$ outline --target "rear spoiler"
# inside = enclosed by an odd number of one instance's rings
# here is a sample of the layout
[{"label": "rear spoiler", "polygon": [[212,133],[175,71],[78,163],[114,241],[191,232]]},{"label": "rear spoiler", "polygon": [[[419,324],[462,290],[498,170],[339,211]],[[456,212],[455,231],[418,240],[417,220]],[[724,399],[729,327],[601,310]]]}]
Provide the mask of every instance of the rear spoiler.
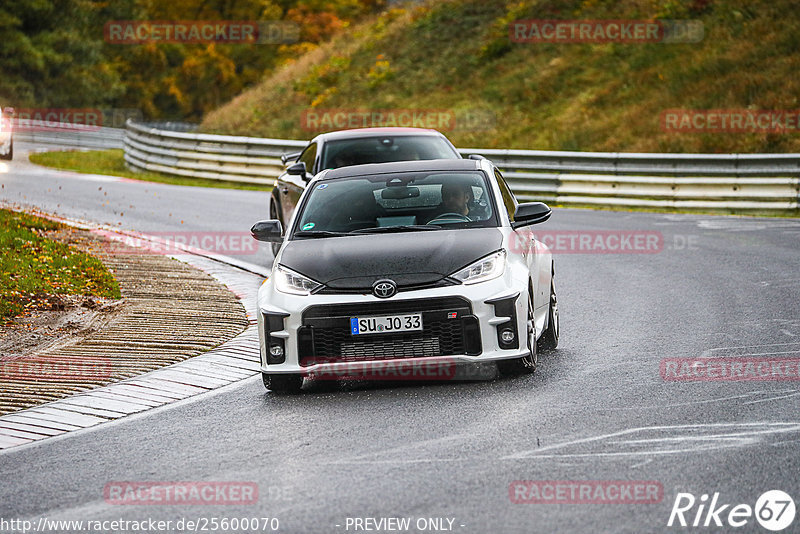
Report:
[{"label": "rear spoiler", "polygon": [[295,152],[297,153],[293,153],[285,154],[281,155],[281,160],[284,165],[286,165],[288,160],[296,160],[301,154],[301,152]]}]

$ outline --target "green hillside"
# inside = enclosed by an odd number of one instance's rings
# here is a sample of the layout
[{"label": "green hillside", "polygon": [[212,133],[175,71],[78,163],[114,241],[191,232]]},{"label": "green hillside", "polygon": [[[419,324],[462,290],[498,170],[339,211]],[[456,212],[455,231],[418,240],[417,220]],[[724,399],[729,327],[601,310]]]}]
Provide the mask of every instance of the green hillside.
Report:
[{"label": "green hillside", "polygon": [[[312,132],[303,121],[303,115],[315,110],[443,110],[456,117],[455,125],[441,129],[459,146],[577,150],[661,152],[800,152],[799,125],[782,132],[668,132],[662,124],[662,112],[671,109],[707,110],[714,109],[791,111],[800,109],[800,18],[795,0],[631,0],[623,2],[608,0],[452,0],[404,4],[349,30],[278,71],[203,119],[203,130],[210,132],[283,138],[307,138],[331,128],[320,127]],[[615,20],[690,19],[702,21],[705,37],[697,43],[512,43],[509,37],[509,23],[520,19]]]}]

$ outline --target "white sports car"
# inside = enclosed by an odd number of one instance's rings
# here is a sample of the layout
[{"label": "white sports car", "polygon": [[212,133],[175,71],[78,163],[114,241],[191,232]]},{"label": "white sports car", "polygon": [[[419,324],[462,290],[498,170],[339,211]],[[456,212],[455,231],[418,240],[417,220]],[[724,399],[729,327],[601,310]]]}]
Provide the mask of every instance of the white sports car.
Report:
[{"label": "white sports car", "polygon": [[259,289],[258,304],[261,368],[265,386],[276,393],[298,393],[305,377],[362,371],[366,362],[404,366],[444,362],[461,364],[496,361],[502,375],[533,373],[537,362],[537,349],[555,349],[559,336],[558,307],[553,279],[554,269],[550,249],[535,240],[528,227],[547,220],[552,212],[543,202],[518,204],[499,171],[488,159],[418,161],[364,165],[322,171],[307,186],[285,234],[279,220],[257,222],[250,231],[257,240],[282,243],[270,276]]}]

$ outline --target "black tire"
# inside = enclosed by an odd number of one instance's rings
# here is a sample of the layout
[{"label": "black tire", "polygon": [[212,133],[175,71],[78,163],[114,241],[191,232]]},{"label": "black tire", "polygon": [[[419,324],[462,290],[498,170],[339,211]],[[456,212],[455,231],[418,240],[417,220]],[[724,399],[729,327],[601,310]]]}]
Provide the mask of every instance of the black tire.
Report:
[{"label": "black tire", "polygon": [[[269,216],[270,219],[275,219],[280,220],[283,225],[282,217],[280,211],[279,204],[275,197],[271,195],[270,197]],[[271,249],[274,257],[276,256],[281,246],[281,243],[271,243]]]},{"label": "black tire", "polygon": [[533,315],[533,293],[529,290],[527,329],[527,341],[529,352],[526,356],[519,358],[497,361],[499,373],[503,376],[510,377],[534,373],[538,362],[538,354]]},{"label": "black tire", "polygon": [[0,157],[5,160],[12,160],[13,158],[13,140],[10,146],[7,154]]},{"label": "black tire", "polygon": [[303,382],[303,376],[295,374],[268,374],[262,372],[262,378],[265,388],[276,394],[283,395],[294,395],[300,393]]},{"label": "black tire", "polygon": [[548,314],[548,322],[547,327],[543,332],[539,339],[538,345],[539,350],[544,351],[551,351],[556,349],[558,345],[560,333],[560,321],[558,309],[558,305],[556,293],[554,287],[554,282],[551,282],[550,303]]}]

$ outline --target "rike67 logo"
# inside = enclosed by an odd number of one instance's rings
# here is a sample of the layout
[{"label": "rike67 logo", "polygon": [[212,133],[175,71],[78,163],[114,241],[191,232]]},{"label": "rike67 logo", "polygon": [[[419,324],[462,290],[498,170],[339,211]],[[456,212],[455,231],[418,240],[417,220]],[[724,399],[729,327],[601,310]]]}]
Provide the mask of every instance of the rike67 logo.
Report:
[{"label": "rike67 logo", "polygon": [[714,493],[709,503],[709,495],[703,493],[698,500],[692,493],[678,493],[674,502],[670,515],[667,526],[694,527],[724,527],[738,528],[752,523],[753,518],[762,527],[771,531],[782,531],[793,524],[796,512],[795,504],[791,496],[780,490],[771,490],[764,493],[757,499],[754,508],[747,504],[734,505],[721,503],[719,492]]}]

